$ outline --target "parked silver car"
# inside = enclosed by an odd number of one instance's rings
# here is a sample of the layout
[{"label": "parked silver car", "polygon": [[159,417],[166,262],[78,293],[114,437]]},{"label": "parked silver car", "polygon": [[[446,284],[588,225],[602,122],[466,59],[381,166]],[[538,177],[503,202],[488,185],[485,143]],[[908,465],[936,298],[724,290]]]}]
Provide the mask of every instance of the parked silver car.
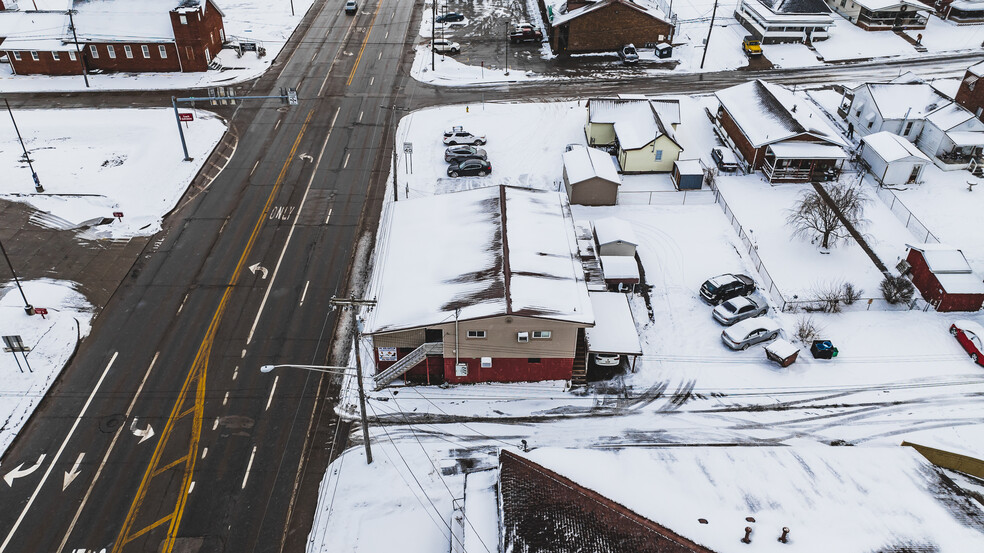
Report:
[{"label": "parked silver car", "polygon": [[761,342],[778,338],[780,334],[780,327],[777,322],[767,317],[756,317],[741,321],[729,327],[723,331],[721,337],[725,345],[734,350],[744,350],[753,345]]},{"label": "parked silver car", "polygon": [[746,319],[765,315],[768,311],[768,306],[763,298],[755,296],[739,296],[726,301],[714,308],[712,314],[714,319],[724,325],[729,326]]},{"label": "parked silver car", "polygon": [[621,362],[621,355],[617,354],[612,354],[596,353],[591,355],[596,366],[618,366]]},{"label": "parked silver car", "polygon": [[487,140],[485,136],[477,136],[467,131],[461,130],[457,130],[461,128],[456,126],[456,130],[450,135],[445,134],[443,141],[444,144],[449,146],[456,145],[465,145],[469,144],[477,146],[486,144]]}]

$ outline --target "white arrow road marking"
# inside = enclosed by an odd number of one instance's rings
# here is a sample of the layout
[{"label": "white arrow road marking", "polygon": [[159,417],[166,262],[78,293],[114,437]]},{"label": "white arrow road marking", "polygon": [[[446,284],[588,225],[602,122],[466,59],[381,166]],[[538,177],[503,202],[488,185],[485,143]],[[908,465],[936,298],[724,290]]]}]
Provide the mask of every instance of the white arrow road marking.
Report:
[{"label": "white arrow road marking", "polygon": [[79,467],[85,455],[85,452],[80,452],[71,470],[66,472],[64,476],[63,483],[63,492],[69,486],[80,473]]},{"label": "white arrow road marking", "polygon": [[155,435],[155,433],[151,425],[148,423],[146,429],[140,430],[136,429],[138,419],[134,418],[130,428],[131,432],[136,436],[141,438],[138,444],[143,442],[149,439]]},{"label": "white arrow road marking", "polygon": [[262,275],[261,278],[265,280],[268,274],[268,270],[260,265],[261,264],[257,263],[256,264],[249,266],[250,271],[255,275],[257,271],[260,271]]},{"label": "white arrow road marking", "polygon": [[298,157],[299,159],[304,160],[310,162],[314,160],[313,156],[309,155],[311,154],[300,154]]},{"label": "white arrow road marking", "polygon": [[255,445],[252,450],[244,476],[242,483],[241,488],[244,489],[250,474],[251,468],[257,448]]},{"label": "white arrow road marking", "polygon": [[14,479],[26,476],[31,474],[39,468],[42,464],[47,454],[41,454],[35,465],[25,469],[21,468],[25,465],[22,463],[14,469],[3,476],[4,481],[11,487]]}]

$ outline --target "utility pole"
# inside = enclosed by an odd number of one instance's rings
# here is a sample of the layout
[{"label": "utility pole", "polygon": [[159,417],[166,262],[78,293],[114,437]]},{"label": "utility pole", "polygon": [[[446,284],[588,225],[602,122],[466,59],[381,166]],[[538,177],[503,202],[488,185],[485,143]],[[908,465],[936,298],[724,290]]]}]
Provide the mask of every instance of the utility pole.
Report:
[{"label": "utility pole", "polygon": [[32,177],[35,185],[36,192],[41,193],[45,191],[39,180],[37,173],[34,168],[16,122],[9,104],[8,100],[4,98],[6,108],[11,119],[24,154],[24,157],[27,162],[32,173]]},{"label": "utility pole", "polygon": [[433,0],[432,3],[432,71],[436,70],[435,69],[435,61],[436,55],[434,49],[435,30],[436,22],[436,12],[437,0]]},{"label": "utility pole", "polygon": [[81,67],[86,87],[89,88],[90,86],[87,75],[87,68],[83,58],[83,54],[78,40],[73,15],[75,10],[69,9],[68,13],[70,20],[70,27],[72,31],[77,53]]},{"label": "utility pole", "polygon": [[399,200],[398,199],[397,170],[398,166],[397,153],[396,149],[394,146],[393,157],[393,186],[394,202]]},{"label": "utility pole", "polygon": [[372,458],[366,411],[365,395],[361,364],[361,359],[359,337],[361,334],[361,323],[358,319],[358,308],[364,306],[373,306],[376,304],[375,300],[369,300],[357,299],[353,297],[349,298],[344,298],[332,297],[329,302],[334,306],[347,306],[352,308],[353,322],[355,325],[355,335],[353,341],[355,346],[356,356],[356,365],[361,415],[362,428],[367,460],[367,464],[372,464]]},{"label": "utility pole", "polygon": [[708,47],[712,29],[714,24],[716,12],[718,5],[718,0],[716,0],[712,12],[712,16],[707,37],[705,41],[704,50],[700,66],[700,69],[703,69]]},{"label": "utility pole", "polygon": [[18,289],[19,290],[25,305],[25,312],[29,315],[34,315],[34,308],[28,301],[26,297],[6,251],[1,241],[0,243],[0,250],[7,264],[11,271],[13,278]]},{"label": "utility pole", "polygon": [[509,75],[509,69],[508,65],[509,61],[509,46],[511,39],[510,40],[511,24],[511,18],[508,25],[507,23],[506,38],[506,42],[505,65],[505,70],[504,75],[507,76]]}]

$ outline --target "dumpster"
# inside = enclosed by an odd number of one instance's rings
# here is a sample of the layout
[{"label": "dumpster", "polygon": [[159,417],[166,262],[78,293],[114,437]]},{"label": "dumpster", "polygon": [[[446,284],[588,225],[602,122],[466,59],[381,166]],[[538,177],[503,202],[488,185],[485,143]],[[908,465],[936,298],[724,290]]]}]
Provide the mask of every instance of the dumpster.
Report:
[{"label": "dumpster", "polygon": [[831,359],[838,355],[838,349],[834,346],[830,340],[814,340],[811,348],[811,352],[814,358],[819,359]]},{"label": "dumpster", "polygon": [[672,57],[673,46],[669,44],[664,42],[657,45],[654,50],[657,57],[663,59]]},{"label": "dumpster", "polygon": [[798,355],[799,349],[791,343],[785,340],[780,338],[765,346],[766,356],[769,360],[774,361],[783,367],[787,367],[795,361]]}]

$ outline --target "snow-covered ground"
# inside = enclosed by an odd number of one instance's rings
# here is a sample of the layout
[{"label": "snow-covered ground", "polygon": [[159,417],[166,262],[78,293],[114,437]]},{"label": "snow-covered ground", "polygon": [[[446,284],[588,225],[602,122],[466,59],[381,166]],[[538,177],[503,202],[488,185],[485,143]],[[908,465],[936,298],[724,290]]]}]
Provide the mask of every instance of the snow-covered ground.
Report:
[{"label": "snow-covered ground", "polygon": [[44,396],[74,351],[79,340],[88,334],[94,309],[76,289],[74,283],[44,279],[21,282],[25,298],[36,308],[46,308],[49,314],[28,316],[25,311],[23,298],[13,282],[5,282],[0,296],[0,324],[3,328],[3,335],[19,335],[30,351],[26,353],[0,353],[0,371],[3,375],[3,392],[0,396],[0,457],[5,451]]},{"label": "snow-covered ground", "polygon": [[163,215],[172,210],[225,131],[225,123],[212,112],[186,109],[182,112],[194,112],[195,120],[185,124],[185,136],[193,162],[184,162],[173,109],[79,109],[75,110],[17,110],[14,114],[34,167],[44,188],[44,194],[35,193],[32,177],[12,125],[0,125],[0,165],[8,176],[0,182],[0,193],[4,199],[28,203],[44,213],[39,223],[66,229],[96,218],[112,218],[114,212],[122,212],[124,217],[90,231],[89,237],[123,237],[152,234],[160,230]]},{"label": "snow-covered ground", "polygon": [[[257,77],[270,67],[314,0],[295,0],[280,2],[263,2],[256,0],[224,0],[219,3],[224,15],[223,21],[227,39],[234,41],[255,42],[266,49],[266,55],[260,59],[255,52],[246,52],[241,58],[231,49],[222,50],[214,59],[225,69],[196,73],[112,73],[89,75],[89,87],[94,90],[167,90],[229,85]],[[0,64],[0,92],[65,91],[83,91],[87,89],[82,76],[13,75],[10,64]],[[340,2],[336,9],[343,9]]]}]

